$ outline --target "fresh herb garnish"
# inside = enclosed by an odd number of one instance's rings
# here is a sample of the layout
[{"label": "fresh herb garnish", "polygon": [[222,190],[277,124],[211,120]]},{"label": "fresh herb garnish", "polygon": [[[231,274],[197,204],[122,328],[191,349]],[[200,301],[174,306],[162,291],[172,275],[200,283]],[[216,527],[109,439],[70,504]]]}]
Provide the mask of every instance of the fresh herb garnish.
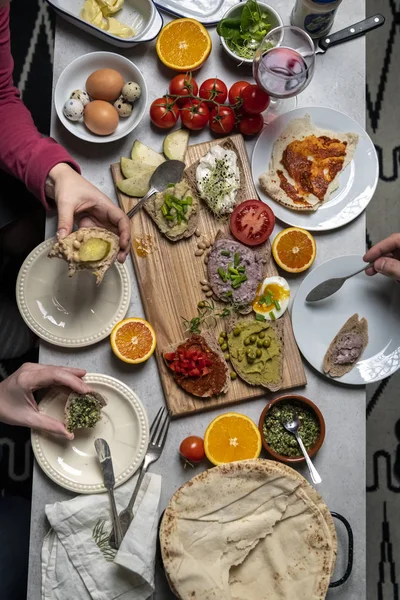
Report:
[{"label": "fresh herb garnish", "polygon": [[266,319],[264,315],[257,313],[256,314],[255,319],[258,321],[266,321]]},{"label": "fresh herb garnish", "polygon": [[253,59],[258,47],[265,36],[271,29],[270,17],[267,12],[262,9],[256,0],[247,0],[242,9],[241,16],[233,18],[222,19],[217,26],[217,33],[224,38],[227,44],[235,54],[246,59]]},{"label": "fresh herb garnish", "polygon": [[207,319],[212,319],[215,327],[217,321],[217,317],[227,318],[235,308],[233,306],[224,308],[221,312],[217,312],[217,309],[212,301],[200,301],[197,306],[197,316],[189,320],[183,317],[182,318],[185,330],[193,334],[201,334],[201,327]]}]

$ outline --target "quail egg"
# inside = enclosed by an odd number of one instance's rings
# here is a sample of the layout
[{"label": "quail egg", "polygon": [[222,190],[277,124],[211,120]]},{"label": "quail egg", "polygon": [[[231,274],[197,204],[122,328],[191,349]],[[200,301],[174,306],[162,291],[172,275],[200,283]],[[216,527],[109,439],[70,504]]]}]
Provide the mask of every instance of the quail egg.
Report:
[{"label": "quail egg", "polygon": [[81,101],[84,107],[90,102],[89,94],[85,91],[80,89],[75,89],[71,94],[70,98],[73,99],[77,99]]},{"label": "quail egg", "polygon": [[261,315],[267,320],[274,320],[282,316],[288,307],[290,296],[290,288],[288,282],[282,277],[278,276],[266,277],[263,282],[259,285],[255,299],[253,303],[253,309],[256,314]]},{"label": "quail egg", "polygon": [[66,118],[72,121],[78,121],[82,118],[84,110],[84,106],[81,100],[75,98],[73,99],[69,98],[65,103],[63,107],[63,113]]},{"label": "quail egg", "polygon": [[130,81],[130,82],[125,83],[122,89],[122,96],[126,101],[130,102],[134,102],[140,98],[141,94],[141,89],[140,85],[135,82]]},{"label": "quail egg", "polygon": [[127,117],[131,115],[133,110],[133,106],[131,103],[124,99],[122,95],[114,102],[114,104],[113,105],[117,111],[120,117]]}]

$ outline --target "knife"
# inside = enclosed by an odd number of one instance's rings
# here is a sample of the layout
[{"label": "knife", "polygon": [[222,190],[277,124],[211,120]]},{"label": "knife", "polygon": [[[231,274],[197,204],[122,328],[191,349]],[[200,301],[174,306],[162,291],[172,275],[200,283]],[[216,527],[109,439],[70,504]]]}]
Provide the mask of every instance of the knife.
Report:
[{"label": "knife", "polygon": [[385,21],[385,17],[380,14],[375,14],[375,15],[345,28],[337,32],[325,36],[318,41],[315,51],[316,54],[324,53],[332,46],[343,43],[364,35],[368,32],[373,30],[383,25]]},{"label": "knife", "polygon": [[97,438],[94,443],[103,473],[104,485],[108,492],[110,500],[113,526],[115,534],[115,548],[119,548],[123,538],[120,520],[118,514],[114,494],[115,479],[110,449],[108,443],[103,438]]}]

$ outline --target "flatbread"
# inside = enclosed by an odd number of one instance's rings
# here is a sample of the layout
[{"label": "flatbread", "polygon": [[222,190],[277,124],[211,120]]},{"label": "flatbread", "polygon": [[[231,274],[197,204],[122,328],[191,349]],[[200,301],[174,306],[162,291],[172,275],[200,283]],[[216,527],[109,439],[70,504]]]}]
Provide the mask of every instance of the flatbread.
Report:
[{"label": "flatbread", "polygon": [[172,590],[180,600],[244,600],[324,600],[336,562],[337,544],[336,531],[328,508],[322,499],[305,479],[288,466],[269,460],[257,459],[222,465],[204,472],[184,484],[172,497],[163,516],[160,531],[160,539],[163,564]]},{"label": "flatbread", "polygon": [[[339,176],[352,160],[358,143],[358,135],[354,133],[344,133],[321,129],[312,124],[309,114],[291,121],[275,142],[272,151],[269,169],[259,177],[259,182],[263,190],[272,198],[287,208],[297,211],[304,211],[308,212],[317,210],[331,195],[339,187]],[[304,195],[281,162],[285,150],[289,144],[296,140],[302,140],[313,135],[317,137],[323,136],[346,143],[346,151],[342,167],[330,183],[322,200],[313,194]],[[304,198],[305,204],[300,204],[294,201],[287,192],[282,189],[278,171],[281,171],[289,183],[297,189],[297,193]]]},{"label": "flatbread", "polygon": [[[324,372],[334,378],[341,377],[352,370],[362,355],[369,341],[368,334],[368,321],[364,318],[359,319],[359,314],[353,314],[342,327],[331,343],[324,357],[323,366]],[[362,350],[357,360],[353,363],[339,364],[335,364],[333,358],[336,345],[343,335],[350,332],[354,332],[360,334],[362,338]]]}]

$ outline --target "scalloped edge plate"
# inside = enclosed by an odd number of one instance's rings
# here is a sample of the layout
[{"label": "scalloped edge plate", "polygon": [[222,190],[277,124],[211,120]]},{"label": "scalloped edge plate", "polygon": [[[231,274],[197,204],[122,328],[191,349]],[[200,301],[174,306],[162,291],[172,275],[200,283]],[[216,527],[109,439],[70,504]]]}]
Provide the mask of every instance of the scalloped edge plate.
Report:
[{"label": "scalloped edge plate", "polygon": [[[48,477],[62,487],[71,491],[84,494],[92,494],[105,492],[101,468],[94,447],[94,440],[98,437],[104,437],[110,446],[115,474],[115,487],[119,486],[131,478],[140,466],[147,451],[149,436],[149,428],[147,415],[142,403],[136,394],[124,383],[110,376],[94,373],[89,373],[83,378],[93,389],[108,398],[108,404],[103,410],[103,417],[92,430],[80,430],[72,441],[35,430],[31,432],[32,447],[37,463]],[[39,411],[59,419],[63,418],[64,402],[60,394],[49,393],[39,404]],[[88,475],[97,482],[89,484],[77,482],[78,472],[83,481]],[[120,428],[122,432],[120,441],[111,436]],[[126,411],[132,414],[132,422],[126,420]],[[126,464],[126,455],[131,447],[132,455]],[[75,480],[68,476],[68,469],[71,473],[76,472]],[[123,404],[127,410],[122,411]]]},{"label": "scalloped edge plate", "polygon": [[[34,262],[41,259],[50,249],[56,238],[51,238],[36,247],[27,257],[21,267],[18,276],[16,286],[16,294],[17,304],[21,315],[27,325],[37,336],[53,345],[70,348],[85,347],[101,341],[109,335],[116,324],[125,317],[130,305],[131,289],[129,274],[126,266],[116,261],[112,268],[118,270],[120,286],[120,296],[113,317],[105,324],[99,318],[99,332],[85,335],[80,328],[80,336],[63,337],[55,334],[44,326],[51,321],[44,317],[40,323],[32,313],[34,298],[28,285],[30,268]],[[47,270],[44,276],[48,279],[57,272],[58,268],[56,261],[62,260],[53,258],[45,262]],[[73,278],[69,279],[73,286]]]}]

